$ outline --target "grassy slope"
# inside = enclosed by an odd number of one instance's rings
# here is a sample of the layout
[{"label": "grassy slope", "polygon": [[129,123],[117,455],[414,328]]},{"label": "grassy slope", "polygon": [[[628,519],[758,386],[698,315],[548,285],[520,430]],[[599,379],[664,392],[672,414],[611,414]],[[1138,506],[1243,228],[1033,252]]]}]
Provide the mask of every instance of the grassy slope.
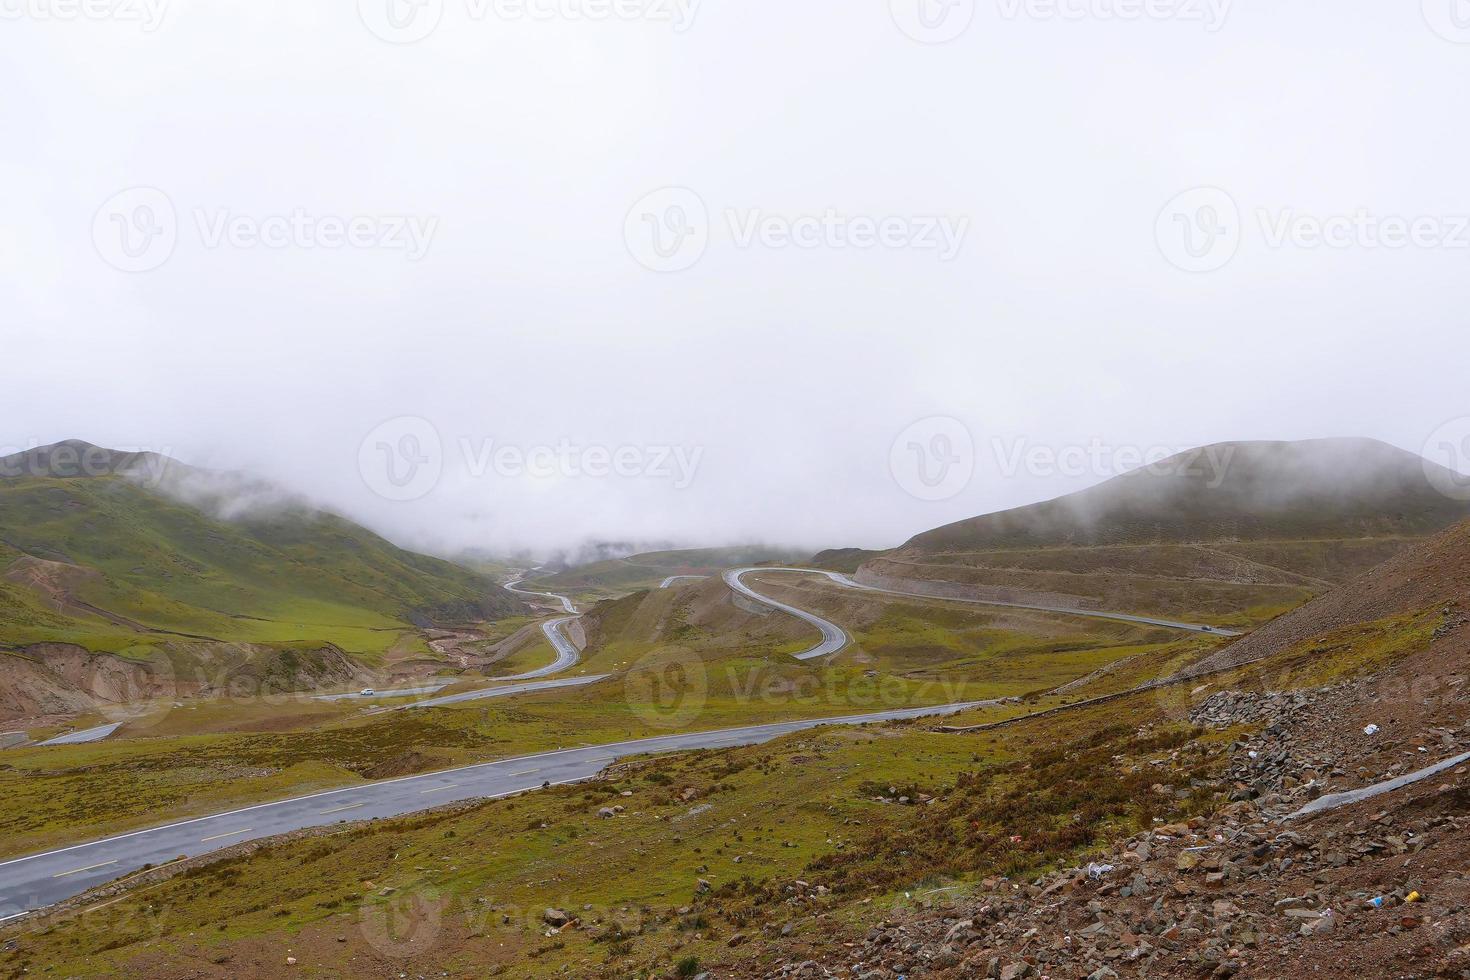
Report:
[{"label": "grassy slope", "polygon": [[916,536],[899,550],[909,555],[1073,545],[1129,545],[1229,540],[1295,540],[1426,535],[1470,516],[1470,505],[1439,494],[1425,472],[1431,464],[1415,455],[1369,439],[1346,439],[1283,443],[1234,443],[1191,451],[1151,469],[1138,470],[1081,492],[1051,501],[958,522]]},{"label": "grassy slope", "polygon": [[15,572],[0,585],[0,643],[16,645],[46,641],[74,642],[95,650],[116,652],[158,641],[154,634],[178,633],[231,642],[307,644],[332,642],[355,653],[381,653],[414,623],[481,618],[512,607],[485,577],[442,561],[409,553],[339,517],[303,510],[284,511],[253,519],[224,522],[119,478],[58,479],[32,477],[0,481],[0,569],[13,568],[25,556],[82,568],[84,574],[67,574],[66,592],[77,603],[51,604]]},{"label": "grassy slope", "polygon": [[[478,973],[500,966],[506,977],[650,975],[696,958],[705,969],[744,956],[792,955],[807,942],[829,950],[845,928],[857,934],[894,907],[923,903],[938,887],[965,887],[997,873],[1024,880],[1047,868],[1077,864],[1100,845],[1157,823],[1213,810],[1222,801],[1195,781],[1219,772],[1223,749],[1239,732],[1193,733],[1177,724],[1189,700],[1142,694],[1124,701],[972,736],[941,736],[914,725],[801,734],[761,747],[648,760],[618,769],[605,782],[336,832],[327,838],[271,846],[256,855],[217,863],[24,937],[23,965],[53,964],[69,975],[180,975],[201,961],[226,966],[242,975],[269,974],[287,948],[322,972],[388,968],[422,972]],[[1442,615],[1427,613],[1357,627],[1284,652],[1268,674],[1314,685],[1378,669],[1424,648]],[[548,937],[539,916],[549,906],[580,914],[588,927]],[[1254,686],[1264,675],[1258,670],[1216,679],[1211,689]],[[793,928],[774,951],[759,940],[788,923]],[[789,889],[796,878],[831,890],[823,896]],[[611,820],[597,818],[597,808],[617,803],[627,812]],[[896,796],[936,797],[935,805],[902,806]],[[731,950],[736,933],[755,938]],[[700,895],[699,877],[714,887]]]},{"label": "grassy slope", "polygon": [[[1114,661],[1169,649],[1177,640],[1121,625],[1040,616],[998,624],[990,612],[939,607],[927,609],[861,598],[841,613],[859,641],[853,650],[828,663],[798,663],[788,655],[809,645],[804,626],[791,627],[786,617],[759,617],[735,611],[725,600],[704,607],[691,595],[662,591],[604,603],[594,614],[583,671],[619,671],[619,677],[587,688],[451,708],[361,717],[353,705],[330,706],[287,700],[268,711],[255,701],[191,704],[133,722],[104,744],[7,751],[0,766],[0,788],[14,803],[0,823],[0,854],[14,854],[152,823],[158,811],[181,817],[370,778],[380,765],[411,758],[410,770],[425,771],[580,743],[607,742],[684,730],[707,730],[792,718],[811,718],[1031,694],[1078,678]],[[546,648],[538,656],[515,666],[537,666],[551,656]],[[736,616],[715,630],[711,616]],[[1034,624],[1030,634],[1013,628],[1023,622]]]},{"label": "grassy slope", "polygon": [[[388,959],[412,972],[443,969],[468,975],[503,965],[508,977],[546,977],[565,967],[578,977],[646,975],[694,957],[709,965],[727,957],[729,937],[791,922],[794,942],[823,937],[958,878],[996,872],[1025,873],[1052,865],[1111,835],[1207,805],[1203,799],[1151,805],[1140,788],[1160,781],[1184,785],[1204,764],[1203,756],[1138,776],[1127,765],[1140,758],[1166,758],[1178,737],[1149,742],[1115,729],[1099,740],[1079,725],[1084,741],[1067,750],[1037,756],[1026,738],[966,739],[901,728],[825,732],[789,737],[772,746],[650,760],[592,787],[571,787],[449,814],[422,816],[272,848],[250,859],[220,863],[84,916],[85,930],[70,924],[27,941],[27,961],[64,964],[67,973],[145,972],[205,959],[245,972],[266,972],[288,947],[314,968],[360,970]],[[546,907],[568,908],[594,927],[547,938],[538,919]],[[786,903],[788,883],[799,877],[838,888],[830,897]],[[899,805],[895,798],[924,792],[945,801],[939,808]],[[1084,822],[1070,819],[1081,797],[1097,800]],[[1078,735],[1053,729],[1047,742],[1063,750]],[[427,908],[435,929],[403,928]],[[617,803],[626,813],[600,820],[597,808]],[[1022,824],[1030,831],[1019,845],[1008,839]],[[701,897],[695,885],[703,877],[715,890]],[[399,932],[382,928],[389,915],[398,917]]]},{"label": "grassy slope", "polygon": [[1106,609],[1179,617],[1230,627],[1251,626],[1270,620],[1391,557],[1409,544],[1470,516],[1470,505],[1440,495],[1426,473],[1429,463],[1412,454],[1372,440],[1321,440],[1297,443],[1241,443],[1207,447],[1056,500],[970,519],[917,535],[898,550],[866,559],[864,573],[900,578],[951,582],[973,587],[1085,598]]}]

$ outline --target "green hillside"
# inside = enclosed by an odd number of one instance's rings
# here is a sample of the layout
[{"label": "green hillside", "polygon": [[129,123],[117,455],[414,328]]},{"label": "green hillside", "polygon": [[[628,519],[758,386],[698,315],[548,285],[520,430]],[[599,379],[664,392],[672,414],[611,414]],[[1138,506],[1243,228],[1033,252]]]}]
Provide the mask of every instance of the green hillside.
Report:
[{"label": "green hillside", "polygon": [[[142,458],[118,454],[91,457],[104,463],[79,469],[66,464],[79,453],[107,452],[72,442],[0,460],[0,645],[13,646],[46,641],[74,642],[93,650],[119,652],[179,638],[288,645],[331,643],[359,655],[384,651],[411,628],[490,619],[518,610],[519,603],[484,576],[444,561],[405,551],[350,521],[278,496],[269,506],[249,506],[231,518],[222,506],[226,484],[213,474],[185,503],[130,476]],[[202,472],[169,462],[166,487],[180,487]]]}]

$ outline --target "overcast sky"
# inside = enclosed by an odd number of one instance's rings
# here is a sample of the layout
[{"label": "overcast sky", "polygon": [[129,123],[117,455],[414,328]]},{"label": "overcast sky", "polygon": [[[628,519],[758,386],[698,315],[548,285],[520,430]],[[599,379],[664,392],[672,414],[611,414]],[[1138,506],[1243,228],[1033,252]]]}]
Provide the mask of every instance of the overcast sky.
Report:
[{"label": "overcast sky", "polygon": [[1058,0],[702,0],[420,0],[85,0],[0,0],[0,332],[6,365],[0,449],[74,437],[267,476],[421,546],[560,547],[591,537],[888,546],[930,526],[1094,484],[1143,453],[1225,440],[1367,434],[1412,449],[1469,445],[1470,186],[1463,98],[1470,85],[1470,16],[1455,20],[1455,0]]}]

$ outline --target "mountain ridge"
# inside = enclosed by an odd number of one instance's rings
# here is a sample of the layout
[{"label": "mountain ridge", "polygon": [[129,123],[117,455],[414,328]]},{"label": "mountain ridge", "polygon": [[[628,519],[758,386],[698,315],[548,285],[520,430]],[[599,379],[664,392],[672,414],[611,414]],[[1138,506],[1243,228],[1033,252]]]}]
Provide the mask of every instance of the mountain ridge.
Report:
[{"label": "mountain ridge", "polygon": [[917,534],[895,551],[901,556],[1011,548],[1171,543],[1210,540],[1358,536],[1425,535],[1470,515],[1470,504],[1441,494],[1430,476],[1431,468],[1451,472],[1412,453],[1373,439],[1347,438],[1298,441],[1227,442],[1200,447],[1075,493],[1018,508],[970,518]]}]

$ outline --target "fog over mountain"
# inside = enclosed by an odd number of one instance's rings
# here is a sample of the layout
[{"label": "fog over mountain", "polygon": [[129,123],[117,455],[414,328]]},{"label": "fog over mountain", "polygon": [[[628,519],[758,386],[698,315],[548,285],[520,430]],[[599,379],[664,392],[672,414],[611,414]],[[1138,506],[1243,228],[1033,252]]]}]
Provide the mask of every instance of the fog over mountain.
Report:
[{"label": "fog over mountain", "polygon": [[156,450],[198,467],[241,472],[333,508],[410,546],[575,552],[589,541],[895,546],[926,529],[1082,489],[1175,450],[1230,441],[1363,436],[1470,470],[1470,403],[1457,371],[1470,357],[1466,137],[1423,92],[1464,92],[1470,51],[1416,3],[1204,3],[1216,20],[1053,17],[1027,4],[980,5],[952,39],[924,36],[896,4],[756,1],[661,5],[680,19],[513,18],[450,1],[422,38],[388,37],[374,5],[177,0],[147,6],[157,21],[52,17],[31,3],[0,32],[0,121],[9,149],[0,159],[0,336],[7,366],[0,455],[71,438],[123,450]]}]

